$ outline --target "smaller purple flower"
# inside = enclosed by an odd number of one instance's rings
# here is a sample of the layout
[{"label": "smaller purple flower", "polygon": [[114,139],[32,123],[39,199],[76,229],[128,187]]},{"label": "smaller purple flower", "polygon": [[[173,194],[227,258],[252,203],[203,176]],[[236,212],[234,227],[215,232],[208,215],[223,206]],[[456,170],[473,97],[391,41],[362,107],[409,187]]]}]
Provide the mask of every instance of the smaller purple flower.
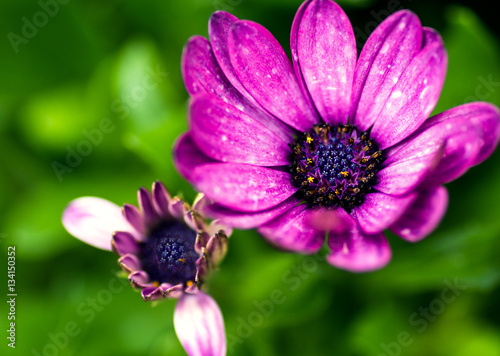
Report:
[{"label": "smaller purple flower", "polygon": [[142,186],[138,192],[138,200],[140,208],[125,203],[121,209],[113,203],[101,198],[93,197],[82,197],[70,202],[63,214],[62,221],[67,231],[79,239],[95,247],[106,250],[112,250],[119,255],[118,263],[127,274],[132,287],[141,290],[142,297],[146,302],[163,298],[180,298],[174,314],[174,324],[178,337],[189,356],[226,355],[226,344],[223,318],[217,303],[208,295],[203,292],[205,277],[216,268],[225,256],[230,229],[223,227],[216,219],[207,226],[202,216],[177,197],[171,197],[161,182],[157,181],[153,183],[152,194]]}]

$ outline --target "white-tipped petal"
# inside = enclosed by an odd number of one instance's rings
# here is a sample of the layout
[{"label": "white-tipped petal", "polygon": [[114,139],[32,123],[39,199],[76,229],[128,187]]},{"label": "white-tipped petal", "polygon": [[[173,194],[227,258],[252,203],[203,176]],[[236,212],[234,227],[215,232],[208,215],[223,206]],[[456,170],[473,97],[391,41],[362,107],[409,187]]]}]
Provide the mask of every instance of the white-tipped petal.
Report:
[{"label": "white-tipped petal", "polygon": [[98,248],[106,250],[111,250],[111,243],[112,233],[117,230],[124,231],[130,231],[132,228],[122,215],[120,207],[109,201],[101,198],[93,197],[81,197],[70,202],[63,213],[62,222],[67,231],[74,236],[86,243]]},{"label": "white-tipped petal", "polygon": [[189,356],[226,356],[226,341],[224,324],[222,314],[216,302],[208,295],[201,292],[196,294],[184,294],[179,300],[176,306],[174,314],[174,326],[178,337],[185,350]]}]

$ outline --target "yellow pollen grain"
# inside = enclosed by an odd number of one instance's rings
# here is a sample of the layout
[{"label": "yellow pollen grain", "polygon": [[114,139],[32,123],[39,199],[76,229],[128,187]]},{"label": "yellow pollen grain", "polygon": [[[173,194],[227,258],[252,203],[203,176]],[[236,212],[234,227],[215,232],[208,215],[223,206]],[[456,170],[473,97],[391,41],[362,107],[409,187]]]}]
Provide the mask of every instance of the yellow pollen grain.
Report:
[{"label": "yellow pollen grain", "polygon": [[193,285],[195,283],[192,281],[187,281],[186,283],[187,287],[189,287]]},{"label": "yellow pollen grain", "polygon": [[312,164],[313,163],[312,159],[308,158],[307,161],[308,164]]},{"label": "yellow pollen grain", "polygon": [[154,287],[159,287],[160,283],[157,281],[155,281],[152,283]]},{"label": "yellow pollen grain", "polygon": [[344,172],[339,172],[345,177],[347,177],[349,173],[346,171],[342,171]]},{"label": "yellow pollen grain", "polygon": [[311,184],[314,180],[314,178],[312,177],[308,177],[307,179]]},{"label": "yellow pollen grain", "polygon": [[183,263],[186,263],[186,259],[184,258],[180,258],[177,260]]},{"label": "yellow pollen grain", "polygon": [[313,142],[313,139],[309,136],[306,138],[307,142],[308,144],[309,142],[309,144]]}]

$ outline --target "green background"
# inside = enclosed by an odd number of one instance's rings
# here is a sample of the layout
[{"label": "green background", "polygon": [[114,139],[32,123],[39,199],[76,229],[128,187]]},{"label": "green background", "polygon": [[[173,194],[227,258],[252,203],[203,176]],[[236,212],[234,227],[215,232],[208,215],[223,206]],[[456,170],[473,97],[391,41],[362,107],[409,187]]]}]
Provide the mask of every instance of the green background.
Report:
[{"label": "green background", "polygon": [[[23,18],[43,24],[42,6],[34,1],[0,1],[0,232],[3,299],[7,299],[7,246],[16,245],[16,350],[7,347],[7,302],[1,301],[1,355],[185,355],[174,333],[172,317],[176,301],[164,301],[156,306],[143,302],[138,293],[116,281],[116,256],[79,242],[64,230],[59,219],[65,206],[72,199],[87,195],[103,197],[118,204],[136,203],[136,190],[160,178],[174,194],[181,193],[190,202],[197,194],[172,167],[171,148],[176,137],[186,129],[186,94],[180,74],[180,56],[185,41],[194,34],[207,35],[207,21],[213,10],[224,9],[267,26],[289,53],[289,30],[300,1],[282,0],[87,1],[73,0],[59,6],[41,27],[26,30],[29,37],[17,43],[23,34]],[[433,234],[418,244],[411,244],[389,235],[394,257],[388,267],[372,273],[354,274],[333,268],[319,258],[283,253],[271,248],[253,231],[236,231],[230,239],[229,255],[210,281],[210,291],[224,313],[230,355],[413,355],[500,356],[500,241],[499,237],[500,155],[498,151],[483,164],[470,170],[464,177],[448,185],[451,200],[444,220]],[[415,0],[387,1],[344,0],[340,2],[354,25],[365,33],[392,9],[409,8],[416,12],[424,25],[436,28],[442,35],[449,54],[449,71],[436,112],[479,98],[500,105],[500,72],[499,29],[492,10],[475,2],[470,5]],[[106,117],[112,126],[80,161],[68,166],[67,155],[86,139],[84,133],[97,129]],[[139,90],[149,69],[157,68],[164,73],[153,90]],[[55,173],[54,164],[66,165],[71,171]],[[448,284],[459,284],[455,296],[446,290]],[[268,304],[278,294],[280,303]]]}]

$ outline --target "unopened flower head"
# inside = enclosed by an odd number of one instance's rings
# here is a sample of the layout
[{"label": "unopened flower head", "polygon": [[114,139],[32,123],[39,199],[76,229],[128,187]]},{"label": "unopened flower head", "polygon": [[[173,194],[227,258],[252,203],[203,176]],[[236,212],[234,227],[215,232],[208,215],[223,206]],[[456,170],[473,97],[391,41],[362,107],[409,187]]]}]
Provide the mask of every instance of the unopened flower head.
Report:
[{"label": "unopened flower head", "polygon": [[185,47],[182,66],[185,85],[190,95],[189,130],[176,143],[174,160],[179,171],[205,196],[198,206],[206,213],[238,228],[256,228],[271,243],[284,249],[311,254],[322,247],[326,231],[330,252],[326,259],[333,265],[353,271],[366,271],[383,267],[390,259],[392,253],[382,230],[389,229],[408,241],[416,242],[433,232],[446,211],[448,196],[443,184],[455,179],[490,156],[499,141],[499,110],[491,104],[479,102],[462,105],[428,118],[438,100],[445,77],[447,57],[441,37],[434,29],[422,26],[418,17],[408,10],[399,11],[386,18],[371,34],[358,57],[353,29],[344,11],[332,0],[307,0],[299,8],[292,25],[290,41],[292,61],[269,31],[257,23],[239,19],[226,12],[215,12],[209,22],[209,40],[199,36],[192,37]]}]

